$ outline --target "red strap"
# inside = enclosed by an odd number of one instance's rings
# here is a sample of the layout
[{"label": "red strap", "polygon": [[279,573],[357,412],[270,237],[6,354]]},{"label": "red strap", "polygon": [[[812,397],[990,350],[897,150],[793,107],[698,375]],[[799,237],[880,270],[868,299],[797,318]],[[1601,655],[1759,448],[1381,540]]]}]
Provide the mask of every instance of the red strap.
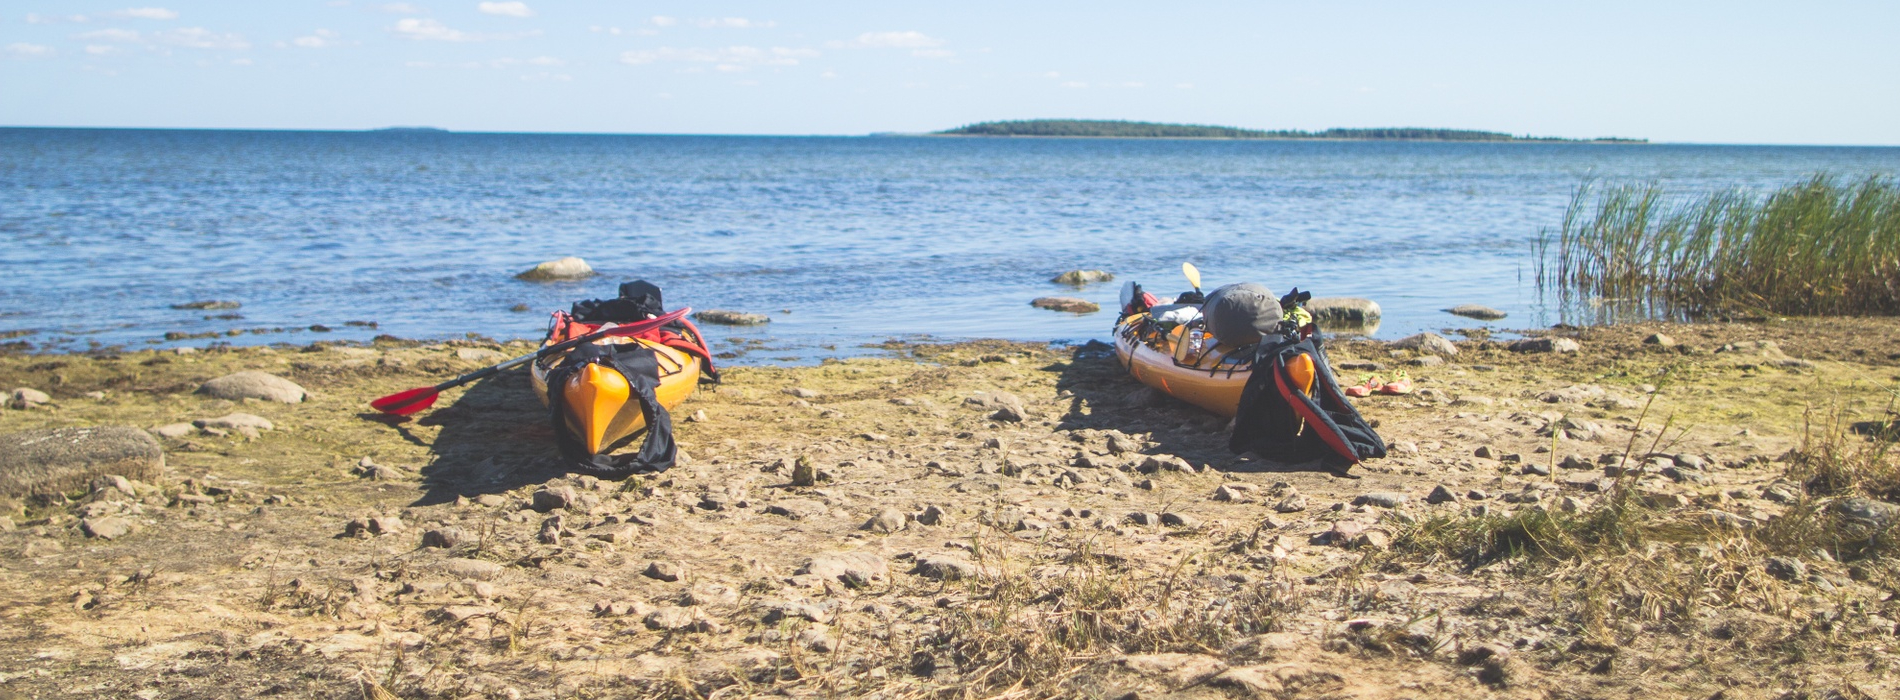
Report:
[{"label": "red strap", "polygon": [[1320,438],[1326,444],[1354,465],[1359,462],[1356,451],[1334,430],[1330,428],[1328,423],[1313,410],[1310,399],[1293,387],[1293,383],[1286,370],[1284,362],[1275,362],[1274,367],[1275,384],[1281,396]]}]

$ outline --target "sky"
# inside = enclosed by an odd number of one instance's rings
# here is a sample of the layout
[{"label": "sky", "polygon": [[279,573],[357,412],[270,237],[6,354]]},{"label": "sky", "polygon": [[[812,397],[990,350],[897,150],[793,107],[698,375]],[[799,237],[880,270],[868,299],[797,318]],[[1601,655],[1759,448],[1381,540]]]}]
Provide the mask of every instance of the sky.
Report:
[{"label": "sky", "polygon": [[1900,2],[1467,2],[995,2],[991,0],[770,2],[367,0],[174,1],[0,0],[0,126],[330,129],[429,126],[461,131],[822,135],[933,131],[981,121],[1038,118],[1118,119],[1279,129],[1404,126],[1477,129],[1569,138],[1617,136],[1690,143],[1900,145]]}]

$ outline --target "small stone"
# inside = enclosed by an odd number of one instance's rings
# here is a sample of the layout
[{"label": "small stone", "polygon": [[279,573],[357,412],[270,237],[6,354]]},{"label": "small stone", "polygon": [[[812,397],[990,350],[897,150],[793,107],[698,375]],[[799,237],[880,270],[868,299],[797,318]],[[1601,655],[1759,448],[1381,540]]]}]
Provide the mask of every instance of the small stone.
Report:
[{"label": "small stone", "polygon": [[1164,525],[1171,527],[1182,528],[1195,528],[1200,526],[1200,520],[1190,515],[1170,512],[1164,513],[1160,516],[1160,522]]},{"label": "small stone", "polygon": [[442,565],[443,569],[450,577],[458,579],[491,580],[500,576],[504,569],[501,565],[490,561],[462,558],[452,558],[444,561]]},{"label": "small stone", "polygon": [[1458,499],[1449,488],[1441,484],[1436,486],[1425,499],[1427,503],[1436,504],[1451,502],[1456,502]]},{"label": "small stone", "polygon": [[369,518],[367,522],[368,531],[374,535],[383,535],[401,532],[405,526],[402,520],[396,516],[379,516]]},{"label": "small stone", "polygon": [[1159,515],[1147,512],[1130,512],[1124,518],[1124,522],[1144,526],[1151,526],[1160,524],[1161,520]]},{"label": "small stone", "polygon": [[707,415],[703,409],[698,409],[691,414],[688,419],[691,422],[705,422],[708,420]]},{"label": "small stone", "polygon": [[796,642],[810,651],[817,653],[829,653],[837,649],[837,640],[824,625],[815,624],[800,631],[796,637]]},{"label": "small stone", "polygon": [[1303,511],[1308,508],[1308,502],[1305,496],[1296,491],[1292,491],[1273,506],[1275,511],[1281,513],[1290,513]]},{"label": "small stone", "polygon": [[9,397],[6,406],[10,408],[23,410],[33,408],[51,402],[51,398],[48,394],[31,388],[21,387],[14,390]]},{"label": "small stone", "polygon": [[812,399],[817,398],[821,395],[817,391],[802,387],[791,387],[783,390],[783,393],[802,399]]},{"label": "small stone", "polygon": [[578,503],[578,496],[572,488],[567,486],[544,487],[533,493],[531,506],[535,511],[546,512],[558,509],[568,509]]},{"label": "small stone", "polygon": [[770,317],[764,314],[743,312],[731,310],[710,309],[696,312],[692,315],[700,321],[710,324],[718,325],[741,326],[763,325],[770,322]]},{"label": "small stone", "polygon": [[1458,348],[1449,340],[1435,333],[1425,332],[1404,338],[1392,343],[1393,348],[1409,349],[1422,353],[1446,356],[1456,356],[1459,352]]},{"label": "small stone", "polygon": [[1353,500],[1354,505],[1370,505],[1383,508],[1398,508],[1410,499],[1406,494],[1390,492],[1374,492],[1360,495]]},{"label": "small stone", "polygon": [[1477,304],[1464,304],[1443,310],[1453,315],[1488,321],[1500,320],[1508,316],[1505,312]]},{"label": "small stone", "polygon": [[1653,345],[1663,348],[1670,348],[1676,346],[1676,341],[1669,336],[1661,333],[1655,333],[1648,336],[1642,341],[1644,344]]},{"label": "small stone", "polygon": [[1765,569],[1770,575],[1785,581],[1799,581],[1807,579],[1807,568],[1800,560],[1788,557],[1768,557],[1765,561]]},{"label": "small stone", "polygon": [[1253,487],[1247,484],[1223,484],[1216,488],[1212,497],[1215,501],[1234,502],[1243,502],[1251,500]]},{"label": "small stone", "polygon": [[893,509],[884,509],[863,524],[859,529],[882,534],[890,534],[903,530],[907,524],[907,520],[903,514]]},{"label": "small stone", "polygon": [[918,557],[912,573],[935,580],[952,581],[976,578],[978,569],[969,561],[960,557],[951,555],[926,555]]},{"label": "small stone", "polygon": [[1415,358],[1408,361],[1408,365],[1419,367],[1435,367],[1444,365],[1445,361],[1443,357],[1436,355],[1427,355]]},{"label": "small stone", "polygon": [[191,423],[173,423],[152,428],[151,432],[160,437],[176,439],[187,437],[197,432],[197,428]]},{"label": "small stone", "polygon": [[641,575],[665,582],[678,582],[683,574],[682,568],[676,563],[660,561],[650,562]]},{"label": "small stone", "polygon": [[595,275],[594,270],[580,257],[566,257],[555,260],[540,263],[530,269],[517,274],[515,278],[529,281],[553,281],[582,279]]},{"label": "small stone", "polygon": [[117,517],[100,517],[98,518],[88,518],[81,521],[81,528],[86,536],[96,538],[108,540],[116,539],[128,535],[132,528],[132,524],[128,519]]},{"label": "small stone", "polygon": [[1595,465],[1587,458],[1582,455],[1576,454],[1570,454],[1565,456],[1559,465],[1561,468],[1571,470],[1586,470],[1595,468]]},{"label": "small stone", "polygon": [[171,308],[181,310],[233,310],[241,308],[241,303],[237,301],[223,300],[204,300],[171,305]]},{"label": "small stone", "polygon": [[1012,423],[1019,423],[1023,421],[1025,417],[1020,408],[1012,406],[1003,406],[995,411],[990,417],[993,420]]},{"label": "small stone", "polygon": [[1080,314],[1092,313],[1100,310],[1100,306],[1094,302],[1072,297],[1039,297],[1029,302],[1032,307],[1056,311]]},{"label": "small stone", "polygon": [[881,557],[869,552],[830,552],[812,556],[794,573],[814,576],[823,580],[835,580],[851,588],[868,588],[876,582],[884,580],[888,577],[889,570],[888,565]]},{"label": "small stone", "polygon": [[1497,459],[1498,453],[1491,445],[1482,445],[1473,452],[1474,456],[1484,459]]},{"label": "small stone", "polygon": [[1577,341],[1567,338],[1526,338],[1511,342],[1506,347],[1508,351],[1523,353],[1576,353],[1582,348]]},{"label": "small stone", "polygon": [[1552,472],[1547,464],[1532,462],[1526,462],[1521,465],[1520,472],[1525,475],[1540,476],[1549,476]]},{"label": "small stone", "polygon": [[467,539],[466,533],[458,528],[440,528],[425,531],[422,537],[421,543],[423,547],[448,549],[454,547]]},{"label": "small stone", "polygon": [[948,514],[943,509],[936,505],[928,505],[916,517],[916,522],[929,526],[935,526],[943,523]]},{"label": "small stone", "polygon": [[656,609],[644,618],[643,623],[650,629],[664,631],[675,631],[688,629],[694,626],[694,618],[690,609],[672,606],[667,606]]}]

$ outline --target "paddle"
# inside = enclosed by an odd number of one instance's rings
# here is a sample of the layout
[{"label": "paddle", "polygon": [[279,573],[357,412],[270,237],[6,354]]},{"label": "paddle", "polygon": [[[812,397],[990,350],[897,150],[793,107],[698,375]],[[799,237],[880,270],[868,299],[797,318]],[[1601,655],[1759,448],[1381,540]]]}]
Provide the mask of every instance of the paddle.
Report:
[{"label": "paddle", "polygon": [[475,371],[434,386],[411,389],[374,400],[369,405],[378,411],[396,415],[408,415],[430,407],[442,391],[478,380],[526,363],[560,353],[589,342],[604,338],[642,334],[684,317],[692,309],[684,307],[657,317],[595,332],[575,339],[544,347],[536,352]]},{"label": "paddle", "polygon": [[1201,292],[1201,276],[1199,270],[1191,263],[1185,262],[1181,265],[1183,273],[1192,286],[1198,296]]}]

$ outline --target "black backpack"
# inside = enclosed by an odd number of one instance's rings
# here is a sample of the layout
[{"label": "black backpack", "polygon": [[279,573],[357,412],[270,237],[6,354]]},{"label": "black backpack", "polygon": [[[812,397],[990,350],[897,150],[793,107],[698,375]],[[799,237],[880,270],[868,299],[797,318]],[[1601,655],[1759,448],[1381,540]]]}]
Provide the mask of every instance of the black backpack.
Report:
[{"label": "black backpack", "polygon": [[[1283,323],[1280,333],[1265,335],[1255,351],[1251,376],[1243,389],[1229,445],[1234,454],[1252,453],[1277,462],[1304,462],[1318,459],[1323,466],[1342,477],[1354,463],[1386,456],[1386,444],[1349,403],[1330,368],[1319,332],[1305,336],[1289,322]],[[1298,388],[1286,364],[1301,354],[1310,355],[1315,375],[1311,396]]]},{"label": "black backpack", "polygon": [[594,299],[575,302],[571,308],[570,315],[574,320],[589,324],[616,323],[629,323],[664,314],[661,290],[653,284],[640,279],[620,284],[618,298],[605,300]]}]

